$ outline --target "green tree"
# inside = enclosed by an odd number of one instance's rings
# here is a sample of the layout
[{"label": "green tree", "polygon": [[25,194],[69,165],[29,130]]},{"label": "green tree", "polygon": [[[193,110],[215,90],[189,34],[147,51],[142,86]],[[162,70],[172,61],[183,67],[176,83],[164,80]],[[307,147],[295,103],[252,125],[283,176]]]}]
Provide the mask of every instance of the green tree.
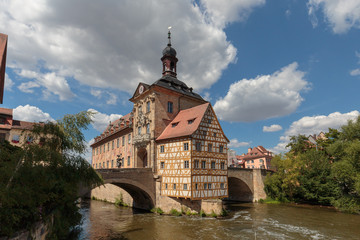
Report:
[{"label": "green tree", "polygon": [[88,186],[93,186],[101,184],[102,180],[81,155],[85,152],[85,140],[82,130],[86,129],[91,120],[91,112],[81,112],[74,115],[67,115],[56,123],[48,122],[44,124],[36,124],[30,133],[24,132],[25,136],[36,140],[40,140],[40,144],[36,141],[30,144],[25,144],[20,148],[15,148],[6,142],[0,146],[0,236],[10,236],[16,231],[30,228],[34,222],[41,220],[49,221],[52,215],[53,222],[50,239],[67,239],[70,230],[80,222],[81,216],[78,212],[77,202],[79,185]]}]

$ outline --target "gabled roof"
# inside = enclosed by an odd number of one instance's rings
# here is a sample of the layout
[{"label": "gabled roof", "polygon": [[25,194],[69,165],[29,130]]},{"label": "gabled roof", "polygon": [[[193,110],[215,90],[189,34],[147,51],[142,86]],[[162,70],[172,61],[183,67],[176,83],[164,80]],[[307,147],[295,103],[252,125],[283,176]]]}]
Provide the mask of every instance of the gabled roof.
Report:
[{"label": "gabled roof", "polygon": [[[205,113],[209,106],[209,103],[204,103],[206,104],[199,105],[189,109],[181,110],[178,114],[170,123],[156,140],[162,140],[166,139],[192,135],[198,128],[203,117]],[[189,125],[189,120],[192,121]]]},{"label": "gabled roof", "polygon": [[2,104],[3,100],[3,95],[5,79],[6,58],[7,50],[7,35],[3,34],[0,33],[0,104]]}]

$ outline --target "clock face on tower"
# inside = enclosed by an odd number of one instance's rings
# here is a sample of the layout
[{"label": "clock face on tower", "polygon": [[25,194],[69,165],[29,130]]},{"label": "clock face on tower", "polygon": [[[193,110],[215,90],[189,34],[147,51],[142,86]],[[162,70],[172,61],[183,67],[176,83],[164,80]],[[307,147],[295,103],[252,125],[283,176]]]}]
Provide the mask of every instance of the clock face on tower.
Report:
[{"label": "clock face on tower", "polygon": [[144,90],[144,86],[142,84],[139,88],[139,94],[142,94]]}]

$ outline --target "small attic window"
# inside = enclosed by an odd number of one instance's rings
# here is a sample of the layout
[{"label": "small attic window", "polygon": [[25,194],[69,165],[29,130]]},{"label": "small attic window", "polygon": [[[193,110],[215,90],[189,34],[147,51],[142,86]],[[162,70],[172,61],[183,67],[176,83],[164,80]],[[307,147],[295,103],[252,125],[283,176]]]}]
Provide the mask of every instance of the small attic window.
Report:
[{"label": "small attic window", "polygon": [[173,128],[177,126],[179,122],[174,122],[176,123],[172,123],[172,126]]},{"label": "small attic window", "polygon": [[194,122],[195,118],[188,120],[188,124],[192,124]]}]

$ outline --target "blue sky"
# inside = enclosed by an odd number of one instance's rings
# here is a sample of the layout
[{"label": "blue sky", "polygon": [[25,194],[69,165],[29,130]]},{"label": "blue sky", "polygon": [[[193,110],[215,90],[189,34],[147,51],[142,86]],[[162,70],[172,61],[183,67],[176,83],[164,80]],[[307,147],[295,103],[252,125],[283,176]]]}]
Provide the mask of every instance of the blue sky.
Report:
[{"label": "blue sky", "polygon": [[178,78],[186,83],[211,102],[221,122],[224,132],[231,141],[230,146],[239,154],[246,152],[248,147],[261,145],[275,152],[284,151],[291,135],[320,133],[330,127],[337,128],[359,115],[360,63],[360,0],[242,0],[222,1],[210,0],[188,1],[184,0],[170,1],[157,0],[149,1],[97,1],[93,0],[81,1],[39,1],[0,0],[0,32],[8,35],[8,50],[4,102],[1,107],[13,108],[15,116],[18,120],[37,121],[60,119],[63,115],[90,109],[97,112],[94,118],[94,123],[85,134],[88,142],[102,131],[108,123],[132,110],[132,104],[128,101],[140,81],[150,84],[161,77],[161,52],[167,43],[167,27],[172,25],[172,43],[178,54]]}]

